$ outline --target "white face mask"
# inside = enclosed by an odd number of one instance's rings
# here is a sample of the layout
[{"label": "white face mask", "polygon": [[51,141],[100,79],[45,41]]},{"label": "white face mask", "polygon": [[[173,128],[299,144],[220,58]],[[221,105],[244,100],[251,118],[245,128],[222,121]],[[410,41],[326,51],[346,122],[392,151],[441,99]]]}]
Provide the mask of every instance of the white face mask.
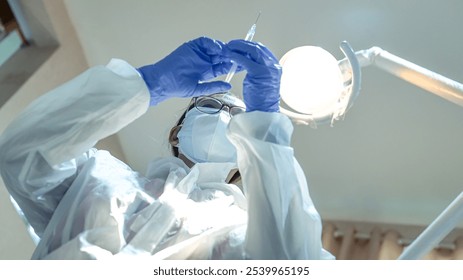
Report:
[{"label": "white face mask", "polygon": [[194,108],[187,112],[183,123],[178,135],[179,142],[178,146],[180,153],[184,154],[188,159],[196,163],[207,162],[236,162],[236,149],[226,137],[227,126],[231,119],[229,113],[223,110],[215,114],[208,114],[200,112]]}]

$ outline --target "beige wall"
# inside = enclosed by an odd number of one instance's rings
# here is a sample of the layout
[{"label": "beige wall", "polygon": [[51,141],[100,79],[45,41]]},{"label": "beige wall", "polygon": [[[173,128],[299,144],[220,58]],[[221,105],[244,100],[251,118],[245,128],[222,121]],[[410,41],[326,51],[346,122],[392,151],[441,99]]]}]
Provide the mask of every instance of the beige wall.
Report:
[{"label": "beige wall", "polygon": [[[47,28],[53,28],[52,33],[56,33],[56,38],[59,43],[59,47],[53,54],[23,85],[7,103],[0,108],[0,133],[4,130],[12,119],[26,106],[33,100],[45,92],[70,79],[88,68],[88,64],[83,52],[72,23],[69,19],[65,4],[61,1],[44,0],[42,1],[21,1],[25,13],[39,22],[46,23],[41,26]],[[35,247],[23,223],[15,211],[10,201],[6,189],[0,179],[0,232],[0,259],[29,259]],[[115,156],[124,159],[117,138],[108,138],[99,146],[103,148],[107,145]]]}]

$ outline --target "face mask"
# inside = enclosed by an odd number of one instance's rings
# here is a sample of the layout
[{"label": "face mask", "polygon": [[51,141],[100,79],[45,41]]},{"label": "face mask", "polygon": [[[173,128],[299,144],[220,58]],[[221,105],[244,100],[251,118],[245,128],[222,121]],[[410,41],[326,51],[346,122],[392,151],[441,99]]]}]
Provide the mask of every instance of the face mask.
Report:
[{"label": "face mask", "polygon": [[208,114],[199,112],[198,110],[193,108],[186,115],[182,127],[178,133],[179,145],[179,151],[183,154],[190,160],[196,163],[207,162],[236,162],[236,149],[229,141],[226,136],[226,132],[230,117],[228,112],[224,111],[214,114]]}]

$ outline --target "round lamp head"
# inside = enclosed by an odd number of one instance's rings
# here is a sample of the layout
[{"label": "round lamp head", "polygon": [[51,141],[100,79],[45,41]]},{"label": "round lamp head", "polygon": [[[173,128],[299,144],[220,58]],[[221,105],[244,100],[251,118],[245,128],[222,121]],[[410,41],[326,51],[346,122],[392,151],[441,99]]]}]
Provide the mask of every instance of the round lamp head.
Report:
[{"label": "round lamp head", "polygon": [[281,98],[286,104],[297,112],[312,116],[315,121],[320,120],[330,119],[339,106],[338,104],[344,89],[344,85],[343,76],[337,60],[328,52],[320,47],[312,46],[303,46],[292,49],[281,58],[280,63],[283,68],[280,87]]}]

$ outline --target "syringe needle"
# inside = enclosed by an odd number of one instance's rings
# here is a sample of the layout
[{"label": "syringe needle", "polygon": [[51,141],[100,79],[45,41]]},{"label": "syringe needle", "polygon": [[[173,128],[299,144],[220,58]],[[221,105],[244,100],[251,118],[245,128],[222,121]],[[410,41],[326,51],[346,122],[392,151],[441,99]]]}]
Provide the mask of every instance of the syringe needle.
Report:
[{"label": "syringe needle", "polygon": [[253,39],[256,29],[256,25],[260,16],[261,12],[259,12],[259,13],[254,24],[252,25],[247,34],[245,38],[245,40],[250,41]]},{"label": "syringe needle", "polygon": [[[256,31],[256,25],[259,18],[261,14],[260,10],[259,13],[257,17],[255,22],[248,31],[246,36],[245,39],[247,41],[251,41],[253,38]],[[226,77],[225,82],[229,83],[234,75],[237,69],[237,64],[235,63],[233,63],[231,68],[229,72]]]},{"label": "syringe needle", "polygon": [[261,11],[259,11],[259,13],[254,24],[258,24],[257,23],[261,14]]}]

